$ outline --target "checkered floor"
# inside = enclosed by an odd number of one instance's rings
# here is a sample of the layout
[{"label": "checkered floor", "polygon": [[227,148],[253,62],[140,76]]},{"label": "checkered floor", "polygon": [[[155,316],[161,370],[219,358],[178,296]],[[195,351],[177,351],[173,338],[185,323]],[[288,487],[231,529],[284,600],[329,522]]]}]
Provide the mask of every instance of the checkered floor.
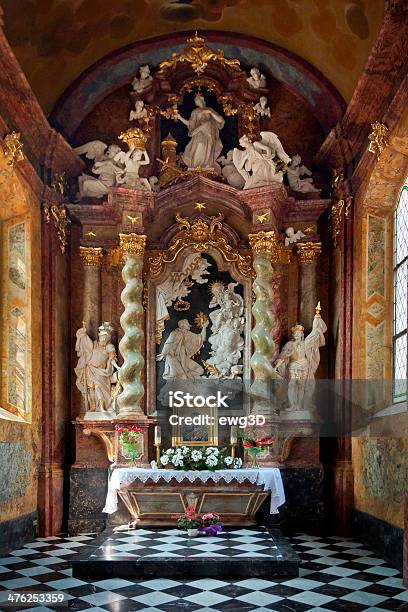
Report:
[{"label": "checkered floor", "polygon": [[[0,560],[0,610],[9,610],[4,603],[9,592],[64,592],[68,599],[68,609],[118,612],[141,611],[145,612],[226,611],[235,612],[250,611],[265,612],[269,610],[292,612],[311,610],[315,612],[332,611],[408,611],[408,591],[403,588],[400,574],[356,541],[334,537],[325,538],[299,534],[290,539],[302,560],[300,578],[278,581],[251,579],[230,582],[222,578],[178,581],[165,579],[131,581],[120,579],[112,579],[90,582],[72,578],[70,560],[92,540],[92,536],[85,535],[68,538],[53,538],[38,539]],[[28,607],[21,606],[9,609],[43,612],[60,609],[56,607]]]},{"label": "checkered floor", "polygon": [[189,538],[186,533],[176,529],[158,530],[140,529],[124,532],[107,539],[90,557],[96,559],[109,557],[109,559],[139,557],[158,558],[209,557],[214,558],[249,557],[257,558],[262,557],[267,559],[271,557],[278,559],[283,557],[277,546],[282,541],[282,537],[273,536],[270,531],[264,528],[237,528],[226,531],[215,537],[200,536],[195,538]]}]

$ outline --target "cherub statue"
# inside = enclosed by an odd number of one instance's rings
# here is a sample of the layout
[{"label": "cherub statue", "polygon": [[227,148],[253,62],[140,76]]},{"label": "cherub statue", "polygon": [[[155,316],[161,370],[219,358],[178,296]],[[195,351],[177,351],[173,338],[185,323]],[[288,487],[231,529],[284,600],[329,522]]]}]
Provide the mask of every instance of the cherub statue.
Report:
[{"label": "cherub statue", "polygon": [[139,68],[140,77],[135,77],[132,82],[132,86],[134,91],[139,92],[137,93],[144,91],[151,83],[153,79],[152,75],[150,73],[150,69],[149,65],[144,65]]},{"label": "cherub statue", "polygon": [[129,120],[131,121],[135,120],[136,121],[147,119],[148,115],[147,110],[146,108],[143,100],[139,99],[135,101],[135,109],[130,111]]},{"label": "cherub statue", "polygon": [[257,113],[258,115],[262,117],[266,116],[267,117],[271,117],[271,113],[270,108],[271,107],[267,106],[268,102],[266,96],[261,96],[258,102],[254,105],[254,109]]},{"label": "cherub statue", "polygon": [[247,81],[251,87],[255,89],[264,88],[266,87],[266,78],[260,71],[257,67],[252,67],[250,70],[250,75],[251,76],[247,77]]},{"label": "cherub statue", "polygon": [[222,167],[222,174],[229,184],[235,188],[241,190],[244,186],[245,182],[242,176],[235,166],[233,160],[233,150],[229,150],[226,156],[219,157],[217,161],[219,162]]},{"label": "cherub statue", "polygon": [[286,169],[289,185],[294,191],[305,193],[320,193],[321,190],[317,188],[313,185],[313,178],[299,178],[303,175],[308,175],[309,177],[313,174],[305,165],[301,165],[301,156],[297,154],[293,156],[292,162],[284,168]]},{"label": "cherub statue", "polygon": [[78,198],[88,197],[99,198],[105,196],[108,192],[108,188],[115,185],[118,174],[122,171],[122,167],[115,160],[117,155],[121,150],[119,146],[114,144],[109,146],[98,140],[94,140],[74,149],[79,155],[85,155],[87,159],[91,159],[95,161],[92,167],[92,172],[98,176],[98,178],[83,173],[78,179]]},{"label": "cherub statue", "polygon": [[287,227],[285,231],[286,236],[285,239],[285,246],[295,243],[302,238],[306,237],[306,236],[300,229],[296,232],[295,232],[293,227]]},{"label": "cherub statue", "polygon": [[151,191],[151,186],[148,179],[139,177],[139,172],[141,167],[150,163],[150,159],[146,149],[141,149],[131,146],[127,152],[120,151],[115,157],[115,160],[120,162],[125,167],[117,177],[117,184],[136,189]]},{"label": "cherub statue", "polygon": [[112,385],[117,382],[117,372],[119,368],[116,359],[116,352],[111,340],[113,328],[108,321],[99,326],[98,339],[94,341],[87,335],[85,321],[83,327],[78,330],[76,335],[77,339],[75,349],[78,356],[78,362],[75,371],[77,377],[76,384],[83,397],[85,406],[85,420],[109,420],[115,417],[112,394]]},{"label": "cherub statue", "polygon": [[283,173],[276,170],[274,159],[275,155],[286,164],[290,161],[290,157],[286,154],[280,141],[274,132],[261,132],[261,141],[251,142],[246,135],[242,136],[239,142],[244,151],[235,148],[233,154],[234,165],[245,181],[243,189],[247,189],[265,186],[275,183],[282,183],[283,179]]},{"label": "cherub statue", "polygon": [[316,308],[316,312],[313,323],[312,330],[308,336],[304,339],[304,326],[297,324],[292,328],[292,339],[285,344],[275,364],[275,370],[281,377],[288,380],[288,392],[289,408],[298,410],[310,408],[310,406],[305,405],[305,401],[310,401],[314,388],[314,380],[316,372],[320,362],[320,347],[325,345],[324,333],[327,331],[327,327],[320,314],[320,301]]}]

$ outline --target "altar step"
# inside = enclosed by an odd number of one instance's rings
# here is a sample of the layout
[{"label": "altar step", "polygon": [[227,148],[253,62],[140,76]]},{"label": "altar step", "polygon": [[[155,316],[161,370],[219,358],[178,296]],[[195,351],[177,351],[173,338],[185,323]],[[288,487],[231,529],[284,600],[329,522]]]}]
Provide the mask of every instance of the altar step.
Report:
[{"label": "altar step", "polygon": [[94,579],[116,577],[137,579],[154,577],[179,578],[203,577],[212,578],[222,577],[239,578],[257,577],[268,578],[290,578],[299,576],[299,558],[279,530],[256,526],[252,528],[230,528],[218,536],[189,538],[186,533],[176,529],[151,529],[141,528],[107,534],[101,534],[83,554],[72,559],[73,576],[77,578]]}]

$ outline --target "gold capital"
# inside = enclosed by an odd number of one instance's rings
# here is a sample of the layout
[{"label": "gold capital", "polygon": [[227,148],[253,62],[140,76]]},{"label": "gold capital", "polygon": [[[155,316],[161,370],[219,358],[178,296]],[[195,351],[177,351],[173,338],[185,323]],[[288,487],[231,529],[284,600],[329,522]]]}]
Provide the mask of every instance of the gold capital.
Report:
[{"label": "gold capital", "polygon": [[146,235],[133,233],[125,234],[119,233],[120,243],[120,250],[123,255],[130,255],[143,256],[145,248],[146,242]]},{"label": "gold capital", "polygon": [[318,258],[322,251],[321,244],[320,242],[307,242],[303,243],[297,243],[297,252],[301,263],[311,263],[317,261]]},{"label": "gold capital", "polygon": [[272,230],[267,232],[261,231],[254,234],[249,234],[248,238],[251,247],[254,253],[264,253],[270,256],[272,263],[280,263],[287,264],[290,260],[290,249],[282,244],[276,232]]},{"label": "gold capital", "polygon": [[86,247],[80,246],[80,256],[84,266],[100,267],[102,262],[103,256],[103,249],[100,247]]}]

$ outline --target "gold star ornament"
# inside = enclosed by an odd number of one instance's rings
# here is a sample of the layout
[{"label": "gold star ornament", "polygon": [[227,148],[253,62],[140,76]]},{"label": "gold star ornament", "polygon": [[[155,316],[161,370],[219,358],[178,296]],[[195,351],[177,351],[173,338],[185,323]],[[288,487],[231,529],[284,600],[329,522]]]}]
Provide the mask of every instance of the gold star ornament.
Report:
[{"label": "gold star ornament", "polygon": [[269,218],[269,211],[259,215],[254,216],[256,217],[256,221],[262,224]]},{"label": "gold star ornament", "polygon": [[195,209],[201,211],[206,209],[206,205],[205,202],[197,202],[195,205]]}]

